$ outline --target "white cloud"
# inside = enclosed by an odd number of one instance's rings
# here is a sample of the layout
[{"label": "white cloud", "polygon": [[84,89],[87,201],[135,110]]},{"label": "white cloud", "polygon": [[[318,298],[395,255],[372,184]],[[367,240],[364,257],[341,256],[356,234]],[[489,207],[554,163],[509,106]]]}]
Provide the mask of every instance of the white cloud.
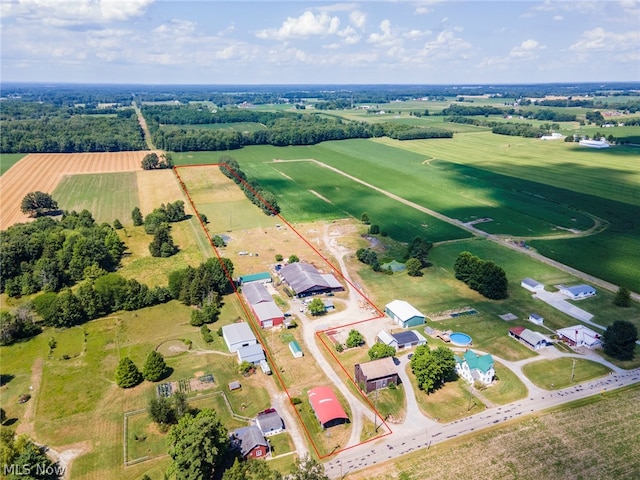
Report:
[{"label": "white cloud", "polygon": [[457,38],[453,32],[454,31],[446,30],[439,33],[435,39],[426,43],[420,53],[420,55],[429,57],[435,59],[447,59],[468,58],[472,47],[470,43],[458,37]]},{"label": "white cloud", "polygon": [[553,15],[553,20],[556,21],[560,21],[564,20],[564,17],[561,15],[555,15],[554,17]]},{"label": "white cloud", "polygon": [[359,42],[361,37],[353,27],[347,26],[346,28],[338,32],[338,36],[343,37],[345,44],[351,45],[355,44]]},{"label": "white cloud", "polygon": [[422,15],[430,13],[434,11],[433,6],[444,1],[445,0],[423,0],[416,2],[417,4],[414,13],[418,15]]},{"label": "white cloud", "polygon": [[299,17],[295,18],[289,17],[283,23],[280,28],[274,28],[261,30],[256,33],[256,37],[264,39],[285,40],[293,38],[304,38],[314,36],[324,36],[337,33],[341,22],[337,16],[330,16],[326,13],[322,12],[317,15],[310,11],[306,11]]},{"label": "white cloud", "polygon": [[384,47],[388,47],[396,45],[402,42],[402,40],[395,36],[391,28],[391,23],[387,18],[380,23],[379,28],[382,33],[374,33],[370,34],[367,41],[370,43]]},{"label": "white cloud", "polygon": [[86,24],[100,24],[118,21],[124,21],[142,15],[155,0],[14,0],[7,2],[2,2],[0,13],[2,17],[18,16],[24,21],[38,21],[48,25],[62,27]]},{"label": "white cloud", "polygon": [[621,52],[630,51],[638,51],[640,47],[640,31],[632,31],[621,33],[609,32],[600,27],[591,30],[583,32],[582,38],[577,42],[570,46],[570,50],[579,52],[592,51],[617,51]]},{"label": "white cloud", "polygon": [[407,32],[403,34],[403,37],[409,39],[415,39],[430,35],[431,35],[432,32],[428,30],[424,31],[414,29]]},{"label": "white cloud", "polygon": [[350,13],[349,18],[350,21],[353,25],[362,30],[365,27],[366,23],[366,18],[367,18],[366,14],[360,11],[356,10]]},{"label": "white cloud", "polygon": [[510,52],[509,56],[512,58],[531,60],[538,58],[540,50],[546,49],[546,46],[539,44],[535,39],[529,39],[524,41],[519,45],[513,48]]}]

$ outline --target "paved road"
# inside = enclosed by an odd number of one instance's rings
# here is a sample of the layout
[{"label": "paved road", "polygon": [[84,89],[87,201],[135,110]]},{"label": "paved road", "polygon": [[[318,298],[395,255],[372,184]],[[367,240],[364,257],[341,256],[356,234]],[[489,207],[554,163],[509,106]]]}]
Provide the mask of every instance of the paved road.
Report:
[{"label": "paved road", "polygon": [[341,452],[324,465],[327,473],[331,478],[342,478],[350,472],[366,468],[402,455],[473,432],[545,409],[640,382],[640,368],[622,373],[616,373],[591,381],[553,392],[542,391],[510,404],[486,410],[469,417],[446,424],[437,424],[412,421],[413,427],[400,435],[393,434],[378,441],[366,444]]}]

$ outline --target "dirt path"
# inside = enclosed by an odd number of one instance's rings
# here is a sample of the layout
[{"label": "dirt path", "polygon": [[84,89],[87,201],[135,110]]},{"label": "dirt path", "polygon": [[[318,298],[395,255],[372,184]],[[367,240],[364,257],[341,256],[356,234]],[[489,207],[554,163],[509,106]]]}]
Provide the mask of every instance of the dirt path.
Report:
[{"label": "dirt path", "polygon": [[149,150],[155,150],[155,146],[154,146],[151,134],[145,119],[138,104],[133,100],[132,104],[135,110],[140,126],[143,130],[145,141]]},{"label": "dirt path", "polygon": [[32,366],[32,372],[30,382],[30,392],[31,398],[28,402],[22,420],[16,429],[16,434],[26,434],[35,439],[35,418],[39,396],[44,362],[43,358],[36,358]]}]

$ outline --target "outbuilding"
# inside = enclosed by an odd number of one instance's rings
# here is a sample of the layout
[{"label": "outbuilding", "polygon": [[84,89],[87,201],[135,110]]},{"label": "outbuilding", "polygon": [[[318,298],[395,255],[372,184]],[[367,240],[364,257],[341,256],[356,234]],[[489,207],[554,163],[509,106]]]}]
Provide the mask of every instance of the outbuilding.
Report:
[{"label": "outbuilding", "polygon": [[236,352],[240,363],[245,362],[245,361],[258,366],[261,362],[266,361],[266,358],[262,346],[259,344],[255,344],[240,348]]},{"label": "outbuilding", "polygon": [[406,348],[410,348],[426,344],[427,342],[426,338],[418,332],[411,330],[403,331],[390,334],[395,339],[397,346],[395,347],[399,350]]},{"label": "outbuilding", "polygon": [[268,302],[274,302],[273,298],[263,283],[250,283],[242,287],[242,292],[247,302],[251,305]]},{"label": "outbuilding", "polygon": [[350,422],[348,416],[331,388],[326,386],[320,386],[310,389],[308,392],[309,401],[316,416],[323,428],[329,428],[333,426]]},{"label": "outbuilding", "polygon": [[530,313],[528,320],[533,323],[537,325],[542,325],[544,321],[544,318],[536,313]]},{"label": "outbuilding", "polygon": [[509,336],[516,339],[520,341],[530,348],[536,350],[547,347],[553,343],[543,335],[520,326],[509,329]]},{"label": "outbuilding", "polygon": [[521,286],[526,289],[534,293],[535,293],[539,291],[544,290],[544,285],[535,280],[531,278],[526,278],[521,281]]},{"label": "outbuilding", "polygon": [[399,325],[404,328],[407,328],[423,324],[425,323],[425,315],[423,314],[410,304],[408,302],[401,300],[394,300],[385,306],[385,313]]},{"label": "outbuilding", "polygon": [[228,325],[222,327],[223,338],[230,352],[235,353],[241,348],[257,344],[257,340],[248,323],[244,322],[241,322]]},{"label": "outbuilding", "polygon": [[325,293],[342,291],[344,288],[334,275],[321,273],[311,264],[300,262],[296,262],[287,265],[282,268],[279,273],[284,282],[295,292],[296,296],[300,298]]},{"label": "outbuilding", "polygon": [[240,277],[240,284],[243,286],[254,283],[259,283],[263,284],[272,282],[272,278],[270,272],[261,272],[257,273],[244,275]]},{"label": "outbuilding", "polygon": [[261,327],[264,328],[271,328],[274,326],[281,325],[284,320],[284,314],[277,306],[274,302],[263,302],[250,306]]},{"label": "outbuilding", "polygon": [[386,387],[390,384],[398,384],[400,380],[397,368],[391,356],[355,365],[355,381],[366,393]]},{"label": "outbuilding", "polygon": [[290,342],[289,342],[288,346],[294,358],[300,358],[304,355],[302,350],[298,342],[294,340]]}]

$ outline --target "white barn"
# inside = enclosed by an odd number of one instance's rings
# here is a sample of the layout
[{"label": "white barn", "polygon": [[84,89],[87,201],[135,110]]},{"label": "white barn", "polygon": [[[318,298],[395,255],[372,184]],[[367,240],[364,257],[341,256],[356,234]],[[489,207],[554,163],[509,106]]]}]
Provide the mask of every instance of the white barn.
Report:
[{"label": "white barn", "polygon": [[556,331],[559,339],[573,347],[579,347],[583,346],[591,349],[601,347],[602,345],[601,335],[585,326],[581,325],[576,325],[574,326],[565,328]]},{"label": "white barn", "polygon": [[539,291],[544,290],[544,285],[531,278],[526,278],[521,281],[521,286],[526,289],[534,293]]},{"label": "white barn", "polygon": [[233,353],[237,352],[241,348],[257,344],[257,340],[250,326],[245,322],[241,322],[228,325],[222,327],[223,338],[230,352]]}]

